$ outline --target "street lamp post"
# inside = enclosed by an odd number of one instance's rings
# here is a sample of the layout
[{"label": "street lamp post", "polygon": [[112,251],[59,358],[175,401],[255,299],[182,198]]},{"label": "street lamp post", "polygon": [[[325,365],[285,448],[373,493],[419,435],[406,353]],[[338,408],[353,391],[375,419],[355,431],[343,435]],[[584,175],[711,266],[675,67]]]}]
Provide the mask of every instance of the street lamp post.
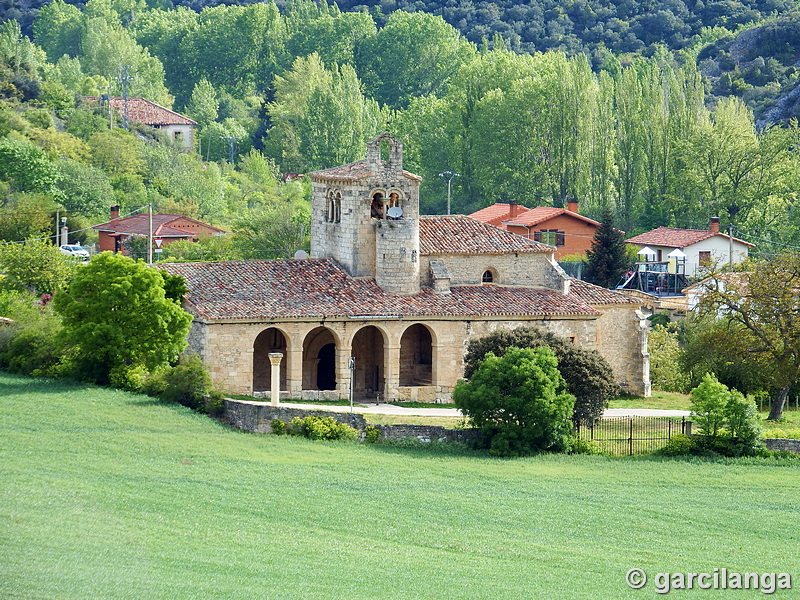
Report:
[{"label": "street lamp post", "polygon": [[438,173],[438,176],[442,177],[447,179],[447,214],[450,215],[451,213],[451,183],[453,178],[460,176],[459,174],[448,170],[443,172]]}]

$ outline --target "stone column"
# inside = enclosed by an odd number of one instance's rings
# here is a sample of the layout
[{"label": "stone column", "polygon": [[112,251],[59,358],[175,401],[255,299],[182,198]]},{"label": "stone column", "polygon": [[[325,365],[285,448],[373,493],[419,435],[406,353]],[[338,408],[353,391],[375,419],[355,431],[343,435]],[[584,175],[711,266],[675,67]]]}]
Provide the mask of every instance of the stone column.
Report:
[{"label": "stone column", "polygon": [[275,406],[279,405],[280,397],[280,366],[283,355],[282,353],[269,353],[268,355],[271,365],[271,405]]},{"label": "stone column", "polygon": [[399,391],[400,363],[400,346],[394,346],[386,345],[384,348],[384,369],[385,379],[384,402],[392,402],[400,399]]}]

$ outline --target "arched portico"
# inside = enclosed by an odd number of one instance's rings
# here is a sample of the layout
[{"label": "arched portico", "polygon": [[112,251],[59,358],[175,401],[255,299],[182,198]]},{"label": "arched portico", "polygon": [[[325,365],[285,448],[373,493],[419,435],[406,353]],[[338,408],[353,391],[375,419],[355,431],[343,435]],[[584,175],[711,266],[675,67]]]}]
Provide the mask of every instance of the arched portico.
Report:
[{"label": "arched portico", "polygon": [[271,327],[258,334],[253,343],[253,391],[262,392],[271,390],[271,366],[268,354],[277,352],[284,355],[280,365],[280,390],[287,390],[287,375],[289,359],[287,337],[279,328]]},{"label": "arched portico", "polygon": [[302,377],[304,390],[337,390],[336,359],[338,348],[337,340],[332,330],[325,327],[317,327],[309,332],[305,337],[303,344],[303,373]]},{"label": "arched portico", "polygon": [[399,386],[430,386],[433,382],[433,367],[435,363],[433,337],[430,329],[423,324],[414,324],[403,332],[400,343]]},{"label": "arched portico", "polygon": [[386,371],[384,361],[384,352],[385,340],[383,332],[375,326],[365,326],[357,331],[353,338],[351,356],[355,357],[355,369],[353,395],[355,399],[377,399],[379,394],[382,396],[386,387]]}]

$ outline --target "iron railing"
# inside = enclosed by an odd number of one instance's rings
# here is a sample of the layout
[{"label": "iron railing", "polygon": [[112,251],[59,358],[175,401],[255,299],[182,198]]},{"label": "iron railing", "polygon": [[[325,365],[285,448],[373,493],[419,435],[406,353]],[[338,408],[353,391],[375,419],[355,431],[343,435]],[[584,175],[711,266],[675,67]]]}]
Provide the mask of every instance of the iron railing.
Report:
[{"label": "iron railing", "polygon": [[679,434],[691,435],[692,422],[683,417],[654,417],[630,416],[628,417],[612,417],[575,423],[575,432],[578,437],[598,442],[608,451],[615,455],[627,455],[644,454],[651,453],[665,446],[669,439],[673,436]]}]

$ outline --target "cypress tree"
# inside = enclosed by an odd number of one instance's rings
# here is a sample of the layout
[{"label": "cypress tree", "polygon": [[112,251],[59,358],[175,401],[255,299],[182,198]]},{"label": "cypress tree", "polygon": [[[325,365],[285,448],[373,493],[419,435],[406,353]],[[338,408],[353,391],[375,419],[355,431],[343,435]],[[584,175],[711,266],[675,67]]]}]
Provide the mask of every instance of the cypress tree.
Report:
[{"label": "cypress tree", "polygon": [[591,249],[587,251],[588,265],[586,272],[586,280],[597,285],[608,288],[616,286],[621,276],[630,266],[627,256],[623,232],[614,227],[613,213],[607,207],[603,212],[600,225],[595,233]]}]

